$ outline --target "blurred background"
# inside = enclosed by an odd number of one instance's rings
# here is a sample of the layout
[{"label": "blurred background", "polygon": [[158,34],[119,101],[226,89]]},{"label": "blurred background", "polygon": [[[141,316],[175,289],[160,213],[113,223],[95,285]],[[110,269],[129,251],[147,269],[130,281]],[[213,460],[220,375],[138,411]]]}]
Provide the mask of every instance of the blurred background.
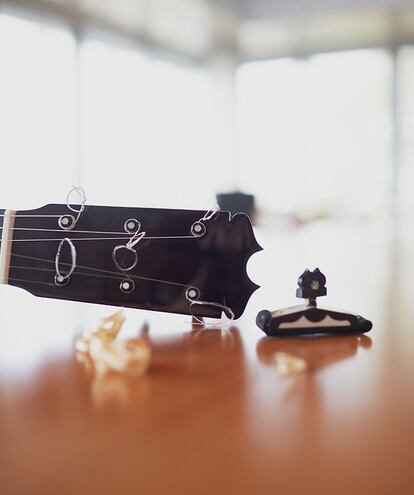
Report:
[{"label": "blurred background", "polygon": [[[253,294],[242,318],[229,331],[200,333],[189,316],[127,309],[123,337],[135,337],[142,328],[148,333],[153,353],[150,373],[140,381],[110,380],[75,361],[75,341],[83,332],[95,329],[102,318],[116,312],[113,307],[38,298],[20,288],[0,286],[0,493],[89,493],[161,493],[153,483],[171,493],[270,493],[287,487],[286,493],[332,494],[413,493],[414,245],[414,15],[414,0],[0,0],[0,208],[22,210],[65,201],[72,184],[84,187],[88,204],[205,209],[214,208],[219,194],[221,207],[237,210],[228,193],[244,193],[235,199],[249,210],[255,203],[254,232],[264,250],[250,258],[247,268],[250,278],[262,287]],[[297,279],[304,270],[319,267],[327,277],[328,296],[319,303],[365,316],[373,322],[372,340],[292,340],[289,345],[267,340],[255,323],[258,311],[279,309],[303,302],[295,298]],[[309,373],[293,382],[278,377],[272,360],[276,351],[291,352],[309,362]]]},{"label": "blurred background", "polygon": [[369,221],[380,218],[405,218],[414,204],[411,190],[414,183],[414,10],[411,0],[299,0],[65,0],[1,0],[0,5],[0,162],[3,173],[0,189],[1,207],[10,208],[36,207],[48,202],[63,202],[72,183],[85,187],[89,203],[209,209],[216,201],[216,193],[239,191],[254,194],[259,222],[279,217],[301,222],[323,217]]}]

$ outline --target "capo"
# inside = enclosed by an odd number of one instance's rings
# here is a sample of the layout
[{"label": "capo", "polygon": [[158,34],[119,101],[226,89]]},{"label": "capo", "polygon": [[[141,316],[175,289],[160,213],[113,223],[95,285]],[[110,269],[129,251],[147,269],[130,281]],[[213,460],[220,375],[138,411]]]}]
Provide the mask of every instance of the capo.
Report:
[{"label": "capo", "polygon": [[317,268],[313,271],[305,270],[298,280],[298,288],[295,296],[309,300],[306,304],[282,309],[272,312],[268,310],[263,310],[258,313],[256,320],[257,325],[269,336],[280,336],[322,334],[347,334],[364,333],[370,331],[373,323],[361,316],[318,307],[316,299],[327,294],[325,275]]}]

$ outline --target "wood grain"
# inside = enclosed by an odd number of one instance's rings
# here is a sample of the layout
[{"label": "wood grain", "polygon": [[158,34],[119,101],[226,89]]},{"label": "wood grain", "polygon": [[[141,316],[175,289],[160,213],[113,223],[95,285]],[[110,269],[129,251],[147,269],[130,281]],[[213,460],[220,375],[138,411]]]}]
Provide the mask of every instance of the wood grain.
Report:
[{"label": "wood grain", "polygon": [[[397,243],[389,226],[346,227],[328,223],[290,230],[256,233],[265,251],[254,256],[249,266],[250,276],[264,287],[255,293],[244,317],[225,330],[192,328],[186,316],[128,310],[126,334],[146,329],[152,346],[152,360],[148,373],[138,380],[115,375],[101,377],[75,356],[74,341],[84,329],[91,328],[112,308],[36,298],[16,288],[1,287],[2,309],[0,317],[0,494],[211,494],[276,494],[412,494],[414,490],[414,346],[412,288],[414,271],[412,231],[399,232]],[[295,304],[296,277],[307,267],[319,266],[327,276],[328,305],[347,308],[373,320],[374,327],[368,336],[356,336],[270,339],[253,324],[257,310]],[[307,361],[306,372],[288,378],[280,375],[275,366],[274,353],[288,352]]]}]

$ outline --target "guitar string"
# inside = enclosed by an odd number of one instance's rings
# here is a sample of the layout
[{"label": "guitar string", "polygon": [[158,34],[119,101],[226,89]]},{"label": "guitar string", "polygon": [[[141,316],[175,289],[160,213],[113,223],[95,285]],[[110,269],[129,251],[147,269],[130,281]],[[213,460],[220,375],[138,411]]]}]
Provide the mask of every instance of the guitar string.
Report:
[{"label": "guitar string", "polygon": [[[189,235],[185,236],[154,236],[144,237],[145,242],[138,247],[139,250],[146,245],[152,240],[185,239],[197,239],[201,237],[196,235]],[[128,274],[127,275],[128,278],[137,279],[141,279],[151,281],[158,283],[162,283],[180,286],[188,288],[190,287],[194,287],[194,285],[183,284],[175,282]],[[75,241],[88,240],[126,240],[130,239],[130,235],[125,235],[125,237],[109,237],[105,238],[93,237],[89,238],[85,237],[76,238],[70,237],[70,239]],[[12,239],[2,242],[51,242],[62,241],[61,237],[56,239]],[[109,271],[96,268],[78,265],[78,268],[95,271],[107,274],[114,275],[116,276],[111,278],[123,278],[118,272]],[[40,258],[26,256],[13,253],[10,255],[13,256],[49,263],[55,263],[52,261]],[[67,233],[60,230],[53,230],[58,232]],[[67,263],[60,263],[63,265],[71,265]],[[60,215],[54,215],[54,217],[60,217]],[[33,231],[38,229],[29,229]],[[15,215],[19,217],[23,215]],[[14,229],[10,228],[10,230],[18,230]],[[50,217],[51,215],[46,215]]]},{"label": "guitar string", "polygon": [[[234,318],[234,312],[229,306],[219,303],[210,301],[190,299],[186,294],[189,305],[189,310],[194,319],[201,325],[206,324],[196,316],[193,311],[193,306],[211,306],[222,310],[232,321]],[[87,271],[86,273],[78,270],[76,275],[91,277],[106,279],[124,280],[120,273],[81,265],[76,267]],[[200,292],[199,288],[193,284],[192,285],[147,277],[135,275],[126,274],[128,278],[133,279],[143,280],[177,286],[187,288],[195,288]],[[57,284],[36,280],[31,280],[14,277],[9,277],[8,281],[33,284],[45,285],[54,288]],[[28,267],[20,265],[9,265],[9,268],[51,272],[55,272],[55,270],[46,268],[36,267]],[[12,256],[53,264],[53,261],[41,258],[22,255],[12,253]],[[70,266],[70,263],[61,262],[62,265]],[[139,249],[145,246],[148,242],[137,248]],[[99,273],[91,273],[87,270],[95,271]],[[101,272],[106,275],[100,275]]]},{"label": "guitar string", "polygon": [[36,228],[22,227],[7,227],[9,228],[0,227],[0,231],[3,230],[33,231],[38,232],[72,232],[79,233],[96,234],[127,235],[130,233],[123,231],[116,232],[106,231],[78,230],[74,229],[70,230],[56,229]]},{"label": "guitar string", "polygon": [[[109,278],[118,280],[122,280],[125,279],[123,278],[120,273],[118,276],[104,275],[100,275],[98,274],[79,271],[76,271],[76,274],[80,275],[89,276],[97,278]],[[46,268],[35,267],[19,265],[9,265],[9,268],[19,269],[30,270],[48,272],[56,273],[54,269]],[[51,284],[54,285],[56,284]]]},{"label": "guitar string", "polygon": [[[227,325],[231,323],[235,316],[233,310],[228,306],[222,304],[209,301],[202,301],[187,299],[189,303],[189,313],[195,321],[193,324],[200,325],[207,328],[211,328],[215,327],[218,323],[210,324],[205,324],[207,323],[200,318],[203,318],[194,314],[193,310],[193,306],[197,305],[204,306],[209,306],[217,308],[222,310],[226,315],[230,321],[221,323],[222,326]],[[31,284],[31,283],[55,287],[54,283],[35,280],[30,280],[13,277],[8,279],[11,281],[27,283]],[[94,274],[86,274],[77,272],[78,275],[83,275],[94,276],[100,278],[112,278],[117,279],[120,277],[114,277],[102,276]],[[159,281],[157,282],[169,283],[177,285],[183,285],[171,282]],[[53,271],[55,270],[43,269],[45,271]],[[33,270],[33,267],[26,267]],[[25,267],[15,267],[18,268],[27,268]],[[185,287],[195,287],[193,286],[184,286]],[[227,316],[227,310],[230,316]]]},{"label": "guitar string", "polygon": [[[22,218],[59,218],[62,216],[68,215],[68,213],[63,213],[59,214],[11,214],[7,216],[9,217]],[[213,210],[199,210],[200,214],[201,214],[206,211],[206,213],[202,219],[209,220],[212,216],[211,214],[210,218],[209,218],[207,214],[211,212],[217,213],[216,209]],[[5,214],[0,214],[0,218],[5,216]],[[182,210],[185,211],[191,211],[189,210]],[[194,210],[194,212],[199,212]]]},{"label": "guitar string", "polygon": [[[128,240],[133,232],[117,231],[105,231],[83,230],[78,230],[74,229],[72,230],[52,229],[40,228],[18,227],[0,227],[0,231],[6,230],[17,231],[45,232],[58,232],[68,234],[72,233],[87,234],[94,234],[117,235],[124,235]],[[145,238],[158,239],[169,239],[192,238],[197,238],[202,237],[203,234],[198,235],[193,233],[192,235],[168,236],[157,236],[147,237]],[[105,239],[112,239],[112,237],[102,238]],[[118,237],[113,239],[119,239]]]},{"label": "guitar string", "polygon": [[[228,324],[234,319],[234,312],[230,307],[219,303],[208,301],[203,301],[188,299],[189,305],[189,311],[191,315],[196,322],[196,324],[208,327],[212,327],[218,324],[217,323],[211,324],[207,324],[198,316],[194,314],[193,306],[211,306],[222,310],[227,315],[227,310],[229,313],[229,322],[221,324],[223,325]],[[10,281],[32,284],[37,284],[55,287],[54,283],[35,280],[30,280],[13,277],[8,279]],[[108,278],[122,280],[121,276],[114,277],[88,273],[77,272],[78,275],[90,276],[98,278]],[[177,285],[189,288],[194,286],[159,280],[144,278],[146,277],[131,277],[134,278],[142,278],[162,283]],[[53,272],[54,270],[42,268],[28,267],[9,265],[11,268],[15,268]]]},{"label": "guitar string", "polygon": [[[42,215],[36,214],[16,214],[12,215],[8,215],[9,217],[20,218],[59,218],[66,214],[59,214],[61,215],[55,214],[46,214]],[[4,214],[0,214],[0,217],[5,217],[5,215]]]},{"label": "guitar string", "polygon": [[[76,274],[78,275],[98,278],[120,280],[124,280],[123,274],[113,275],[102,275],[95,273],[85,272],[76,270]],[[182,284],[179,283],[139,276],[132,276],[128,275],[129,279],[130,278],[142,279],[155,282],[168,284],[180,286],[187,288],[191,287],[195,287],[194,285]],[[9,268],[38,271],[46,272],[55,273],[55,269],[36,267],[27,266],[19,265],[9,265]],[[31,280],[33,281],[26,280],[26,282],[37,283],[37,281]],[[17,280],[19,279],[9,278],[9,280]],[[55,285],[53,282],[48,285]],[[95,268],[87,268],[93,270]],[[39,281],[39,283],[47,283],[43,282]],[[61,263],[66,265],[68,263]]]},{"label": "guitar string", "polygon": [[[197,239],[201,237],[196,235],[190,235],[186,236],[154,236],[144,237],[143,240],[148,242],[143,243],[137,248],[140,249],[146,245],[152,240],[185,239]],[[180,286],[188,288],[195,286],[191,285],[163,280],[127,274],[127,278],[133,278]],[[110,237],[106,238],[92,237],[93,238],[84,237],[76,238],[70,237],[70,240],[78,241],[85,240],[126,240],[130,239],[130,235],[123,237]],[[56,239],[12,239],[2,242],[58,242],[62,242],[61,237]],[[113,278],[122,278],[120,273],[91,267],[77,265],[78,267],[87,270],[91,270],[117,276]],[[10,255],[13,256],[49,263],[55,263],[52,261],[40,258],[26,256],[13,253]],[[67,263],[60,263],[63,265],[71,265]],[[56,231],[64,233],[60,230]]]},{"label": "guitar string", "polygon": [[[169,284],[188,288],[191,287],[196,287],[193,285],[185,284],[166,280],[158,279],[136,275],[128,274],[128,277],[134,279],[152,281],[152,282]],[[80,268],[84,270],[89,270],[104,274],[115,275],[115,277],[107,277],[110,278],[123,279],[122,274],[115,271],[104,270],[98,268],[80,265],[77,265],[77,268]],[[33,260],[34,261],[39,261],[51,264],[54,264],[54,261],[49,260],[41,258],[24,255],[16,254],[12,253],[11,257],[15,256],[16,257]],[[61,265],[71,266],[71,263],[60,262]]]},{"label": "guitar string", "polygon": [[[125,235],[125,237],[119,238],[114,237],[100,238],[71,238],[71,240],[110,240],[108,239],[120,240],[129,239],[131,232],[125,232],[95,231],[82,230],[44,229],[40,228],[18,227],[8,227],[7,230],[18,231],[48,232],[77,233],[97,234],[114,235]],[[8,217],[21,218],[60,218],[65,215],[49,214],[42,215],[30,214],[15,214]],[[200,238],[203,234],[198,235],[194,234],[195,235],[173,236],[158,236],[146,237],[146,239],[160,240],[169,239],[189,239]],[[22,242],[53,241],[62,239],[16,239],[7,241],[5,242],[14,242],[12,241]],[[217,210],[208,210],[200,221],[203,220],[209,220],[216,211]],[[6,230],[2,225],[0,231]],[[0,218],[5,216],[4,214],[0,214]]]},{"label": "guitar string", "polygon": [[[101,241],[112,240],[128,240],[132,237],[130,235],[123,237],[70,237],[66,235],[70,240],[75,241],[84,241],[97,240]],[[198,239],[203,236],[191,235],[186,236],[148,236],[143,237],[143,240],[170,240],[193,239]],[[4,241],[0,240],[0,244],[3,242],[8,242],[12,243],[17,242],[51,242],[56,241],[60,242],[63,238],[38,238],[36,239],[11,239]],[[71,232],[69,230],[66,234]]]},{"label": "guitar string", "polygon": [[31,280],[17,278],[13,278],[15,277],[7,279],[10,281],[20,282],[27,283],[31,283],[43,285],[52,286],[56,287],[57,286],[53,283],[44,282]]},{"label": "guitar string", "polygon": [[[91,267],[78,266],[77,268],[96,271],[107,274],[113,274],[117,276],[100,275],[91,273],[76,272],[77,274],[87,276],[94,276],[100,278],[122,279],[121,274]],[[195,286],[191,285],[139,276],[127,274],[128,278],[139,279],[189,288]],[[146,241],[155,240],[180,239],[197,239],[204,234],[199,235],[175,236],[157,236],[145,237]],[[218,306],[222,309],[226,308],[230,311],[232,320],[234,318],[234,314],[230,308],[224,305],[207,301],[203,301],[189,300],[190,304],[190,313],[194,315],[192,309],[193,305],[206,304],[214,306]],[[43,241],[47,242],[60,241],[63,239],[12,239],[5,242],[36,242]],[[41,281],[13,278],[9,278],[9,280],[18,282],[31,283],[53,286],[56,284]],[[71,238],[71,240],[123,240],[131,238],[126,236],[119,238],[115,237],[99,238],[95,237],[91,238]],[[59,218],[63,215],[23,215],[9,215],[14,217],[35,218]],[[78,233],[99,234],[114,235],[123,234],[123,232],[82,231],[73,230],[70,232]],[[63,232],[59,229],[44,229],[22,228],[9,228],[8,230],[42,231],[47,232]],[[9,267],[19,269],[29,269],[53,272],[54,270],[31,267],[26,267],[9,265]],[[30,257],[22,255],[13,254],[11,255],[49,263],[54,263],[52,261],[34,257]],[[209,210],[204,216],[202,220],[210,219],[211,215],[207,217]],[[0,217],[6,217],[3,213]],[[61,263],[65,265],[70,265],[67,263]],[[0,230],[5,230],[1,226]],[[215,213],[213,209],[212,213]],[[145,243],[142,247],[148,243]]]},{"label": "guitar string", "polygon": [[[47,232],[57,232],[69,234],[70,233],[100,234],[121,235],[127,236],[130,239],[132,232],[131,233],[123,231],[117,232],[104,231],[82,230],[76,230],[48,229],[31,228],[11,227],[5,228],[0,226],[0,231],[4,230],[19,231]],[[190,238],[195,237],[197,238],[202,236],[200,235],[187,235],[185,236],[164,236],[152,237],[155,238]]]}]

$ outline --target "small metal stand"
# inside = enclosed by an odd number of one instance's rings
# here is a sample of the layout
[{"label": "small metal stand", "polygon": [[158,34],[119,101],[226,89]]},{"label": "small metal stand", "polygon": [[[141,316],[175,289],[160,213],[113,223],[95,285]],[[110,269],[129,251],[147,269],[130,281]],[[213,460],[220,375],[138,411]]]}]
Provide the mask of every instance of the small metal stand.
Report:
[{"label": "small metal stand", "polygon": [[313,271],[305,270],[298,280],[298,288],[295,296],[309,300],[306,304],[287,308],[275,311],[264,310],[259,312],[256,319],[257,324],[268,336],[280,336],[322,334],[351,334],[368,332],[372,327],[372,323],[361,316],[327,309],[317,306],[316,298],[327,295],[325,275],[317,268]]}]

